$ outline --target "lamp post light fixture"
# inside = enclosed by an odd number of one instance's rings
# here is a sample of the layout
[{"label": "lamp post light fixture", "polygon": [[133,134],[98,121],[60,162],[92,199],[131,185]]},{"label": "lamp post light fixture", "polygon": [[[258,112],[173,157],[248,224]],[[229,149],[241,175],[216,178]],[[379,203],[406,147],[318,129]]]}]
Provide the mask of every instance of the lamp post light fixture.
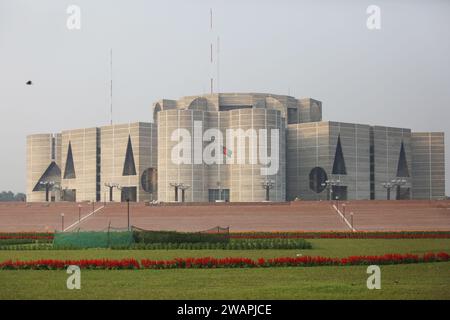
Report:
[{"label": "lamp post light fixture", "polygon": [[321,186],[326,188],[327,192],[327,196],[328,200],[332,201],[332,195],[333,191],[331,187],[340,185],[340,181],[341,182],[338,178],[337,180],[332,179],[328,179],[330,180],[326,180],[323,184],[322,182]]},{"label": "lamp post light fixture", "polygon": [[405,185],[407,182],[407,180],[403,178],[397,178],[393,180],[392,180],[394,185],[396,186],[396,200],[400,200],[400,192],[401,186]]},{"label": "lamp post light fixture", "polygon": [[181,183],[180,185],[179,183],[179,188],[181,189],[182,193],[182,202],[185,202],[185,190],[189,189],[190,187],[190,185]]},{"label": "lamp post light fixture", "polygon": [[39,184],[44,186],[45,188],[46,198],[46,202],[49,202],[49,194],[50,190],[52,190],[56,183],[53,181],[40,181]]},{"label": "lamp post light fixture", "polygon": [[270,189],[273,189],[275,184],[275,181],[271,179],[266,179],[266,180],[262,182],[262,186],[266,193],[265,199],[266,201],[270,201],[270,196],[269,198],[270,193]]},{"label": "lamp post light fixture", "polygon": [[391,190],[393,186],[394,185],[390,182],[384,182],[383,184],[382,182],[382,186],[387,190],[387,200],[390,200],[390,196]]},{"label": "lamp post light fixture", "polygon": [[106,182],[105,185],[108,189],[109,187],[109,202],[112,202],[113,200],[113,189],[116,188],[119,190],[120,190],[120,188],[119,184],[111,182]]},{"label": "lamp post light fixture", "polygon": [[398,199],[399,190],[401,186],[406,184],[408,180],[400,178],[395,178],[397,179],[393,179],[390,181],[382,183],[382,185],[387,191],[387,200],[391,200],[391,192],[392,188],[396,187],[397,189],[397,197]]},{"label": "lamp post light fixture", "polygon": [[181,184],[179,183],[170,183],[170,186],[174,187],[175,195],[175,202],[178,202],[178,190]]}]

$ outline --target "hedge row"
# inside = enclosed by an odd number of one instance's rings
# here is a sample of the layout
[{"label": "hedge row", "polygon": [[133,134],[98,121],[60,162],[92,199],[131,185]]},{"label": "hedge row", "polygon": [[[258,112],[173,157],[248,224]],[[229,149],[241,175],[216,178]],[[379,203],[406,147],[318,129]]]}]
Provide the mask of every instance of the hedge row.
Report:
[{"label": "hedge row", "polygon": [[229,238],[227,234],[218,234],[196,233],[187,233],[171,231],[133,231],[133,237],[134,243],[146,243],[144,244],[153,243],[225,243],[229,242]]},{"label": "hedge row", "polygon": [[136,243],[128,247],[112,247],[112,249],[125,249],[148,250],[168,250],[175,249],[198,250],[209,250],[207,249],[216,250],[216,249],[223,250],[249,250],[272,249],[311,249],[311,244],[303,239],[257,239],[255,240],[233,240],[227,243],[210,243],[206,242],[192,243]]}]

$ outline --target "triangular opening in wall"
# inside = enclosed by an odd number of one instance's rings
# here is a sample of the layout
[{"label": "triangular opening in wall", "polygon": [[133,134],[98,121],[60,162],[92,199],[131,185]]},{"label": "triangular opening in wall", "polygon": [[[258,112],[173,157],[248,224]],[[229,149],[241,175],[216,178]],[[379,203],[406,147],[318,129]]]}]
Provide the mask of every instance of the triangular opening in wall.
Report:
[{"label": "triangular opening in wall", "polygon": [[332,171],[332,174],[341,175],[346,175],[347,173],[346,171],[346,167],[344,158],[341,144],[340,135],[338,137],[337,143],[334,160]]},{"label": "triangular opening in wall", "polygon": [[123,176],[127,176],[136,175],[136,170],[134,158],[132,145],[131,141],[131,137],[129,136],[127,147],[126,151],[125,160],[123,171]]},{"label": "triangular opening in wall", "polygon": [[33,192],[38,191],[45,191],[45,185],[42,183],[51,182],[55,183],[60,179],[61,173],[61,171],[58,165],[53,161],[52,161],[37,183],[33,189]]},{"label": "triangular opening in wall", "polygon": [[69,140],[69,143],[66,161],[64,175],[63,179],[75,179],[76,177],[74,166],[73,156],[72,151],[71,143]]},{"label": "triangular opening in wall", "polygon": [[404,144],[402,140],[399,158],[398,162],[397,175],[395,176],[400,177],[410,177],[405,151],[404,146]]}]

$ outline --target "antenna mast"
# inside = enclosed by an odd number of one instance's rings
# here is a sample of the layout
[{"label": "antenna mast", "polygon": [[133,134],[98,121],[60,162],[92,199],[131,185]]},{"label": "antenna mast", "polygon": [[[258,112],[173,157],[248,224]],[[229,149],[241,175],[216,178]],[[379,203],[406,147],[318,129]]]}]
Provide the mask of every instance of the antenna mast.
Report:
[{"label": "antenna mast", "polygon": [[210,88],[210,93],[213,94],[213,53],[213,12],[211,7],[210,9],[210,31],[211,35],[210,50]]},{"label": "antenna mast", "polygon": [[113,73],[112,75],[113,69],[113,62],[112,47],[110,50],[110,123],[112,126],[113,122]]}]

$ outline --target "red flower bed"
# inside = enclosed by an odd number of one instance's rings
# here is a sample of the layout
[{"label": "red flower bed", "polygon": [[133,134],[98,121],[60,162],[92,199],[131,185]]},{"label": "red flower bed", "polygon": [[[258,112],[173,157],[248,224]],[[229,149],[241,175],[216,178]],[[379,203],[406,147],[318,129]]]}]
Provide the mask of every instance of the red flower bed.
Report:
[{"label": "red flower bed", "polygon": [[55,237],[53,233],[43,233],[25,232],[23,233],[0,233],[0,240],[8,239],[26,239],[39,240],[44,239],[51,240]]},{"label": "red flower bed", "polygon": [[157,260],[143,259],[140,263],[134,259],[111,260],[107,259],[83,260],[47,260],[25,261],[14,261],[10,260],[0,263],[0,270],[22,270],[26,269],[39,270],[52,270],[65,269],[70,265],[76,265],[83,269],[98,269],[102,270],[121,269],[176,269],[203,268],[207,269],[214,268],[251,268],[284,267],[331,266],[366,265],[374,264],[378,265],[401,264],[431,262],[442,262],[450,260],[450,254],[442,252],[440,253],[427,253],[421,256],[412,254],[389,254],[378,256],[352,256],[344,258],[335,258],[316,256],[290,257],[284,257],[269,259],[260,258],[256,260],[240,257],[216,258],[209,257],[195,258],[177,258],[169,260]]},{"label": "red flower bed", "polygon": [[430,231],[432,232],[417,232],[411,231],[413,232],[254,232],[230,233],[229,237],[233,239],[273,239],[277,238],[288,239],[322,239],[320,238],[329,239],[403,239],[437,239],[450,238],[450,232]]},{"label": "red flower bed", "polygon": [[338,266],[352,265],[387,264],[402,264],[409,263],[432,262],[449,261],[450,255],[443,252],[438,254],[432,253],[428,253],[422,256],[409,254],[388,254],[380,256],[353,256],[345,258],[333,258],[317,256],[287,257],[268,259],[261,258],[256,260],[245,258],[213,258],[209,257],[201,258],[179,258],[171,260],[151,260],[147,259],[141,260],[141,267],[147,269],[161,269],[184,268],[236,268],[275,267],[321,266],[333,265]]},{"label": "red flower bed", "polygon": [[0,269],[13,270],[21,270],[25,269],[40,270],[51,270],[66,269],[70,265],[76,265],[83,269],[139,269],[140,266],[137,260],[133,259],[109,260],[111,259],[93,259],[89,260],[45,260],[23,261],[14,261],[10,260],[0,263]]}]

